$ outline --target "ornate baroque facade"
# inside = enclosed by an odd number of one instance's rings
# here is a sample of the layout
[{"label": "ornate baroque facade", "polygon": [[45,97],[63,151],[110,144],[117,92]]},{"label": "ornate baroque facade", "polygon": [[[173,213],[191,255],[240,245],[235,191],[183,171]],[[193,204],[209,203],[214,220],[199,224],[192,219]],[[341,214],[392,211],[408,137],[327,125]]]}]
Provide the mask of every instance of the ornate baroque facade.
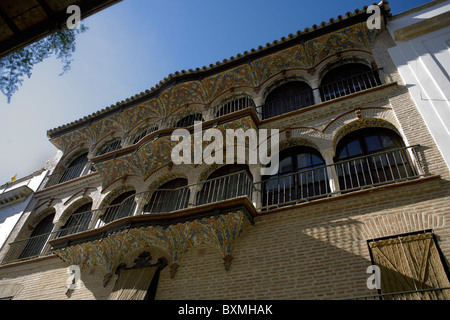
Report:
[{"label": "ornate baroque facade", "polygon": [[[388,4],[383,3],[382,29],[368,29],[365,8],[260,47],[201,69],[182,71],[170,75],[153,88],[77,121],[49,131],[49,140],[60,150],[51,162],[47,179],[35,196],[33,209],[23,215],[1,252],[0,279],[0,296],[16,299],[106,299],[120,296],[125,272],[141,266],[157,268],[146,284],[147,298],[170,299],[336,299],[432,288],[439,297],[447,298],[449,285],[447,274],[450,239],[448,231],[449,183],[450,173],[387,50],[395,44],[385,25],[390,19]],[[260,175],[261,164],[173,164],[170,154],[176,143],[170,139],[174,128],[187,128],[193,136],[193,120],[201,120],[203,129],[279,129],[280,169],[271,177]],[[367,288],[367,268],[374,264],[381,268],[381,290]]]}]

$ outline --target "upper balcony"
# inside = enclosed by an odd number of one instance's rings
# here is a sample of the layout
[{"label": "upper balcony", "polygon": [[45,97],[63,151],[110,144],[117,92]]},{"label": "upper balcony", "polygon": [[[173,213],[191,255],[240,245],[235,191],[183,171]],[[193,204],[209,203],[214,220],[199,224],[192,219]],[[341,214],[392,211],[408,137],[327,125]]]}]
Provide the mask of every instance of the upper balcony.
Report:
[{"label": "upper balcony", "polygon": [[39,191],[58,185],[65,183],[84,176],[89,174],[95,172],[95,168],[91,165],[93,164],[88,160],[88,153],[86,152],[73,159],[65,169],[57,170],[45,178],[38,191]]},{"label": "upper balcony", "polygon": [[304,82],[296,81],[289,81],[270,91],[263,104],[257,106],[251,96],[245,95],[240,95],[223,100],[219,103],[204,109],[183,114],[174,114],[153,121],[149,121],[125,135],[121,137],[110,138],[102,144],[98,146],[88,160],[87,153],[74,160],[64,170],[59,170],[48,177],[40,190],[70,181],[94,172],[102,173],[103,168],[96,165],[108,159],[115,159],[128,153],[133,152],[149,141],[155,141],[160,137],[171,134],[175,128],[188,128],[193,126],[195,121],[200,121],[210,125],[216,125],[220,122],[235,120],[234,114],[242,116],[247,110],[254,114],[256,126],[258,121],[269,121],[282,115],[291,113],[306,108],[330,102],[370,90],[385,86],[390,84],[390,79],[384,75],[383,69],[371,70],[365,65],[353,63],[334,68],[323,77],[319,86],[312,88]]}]

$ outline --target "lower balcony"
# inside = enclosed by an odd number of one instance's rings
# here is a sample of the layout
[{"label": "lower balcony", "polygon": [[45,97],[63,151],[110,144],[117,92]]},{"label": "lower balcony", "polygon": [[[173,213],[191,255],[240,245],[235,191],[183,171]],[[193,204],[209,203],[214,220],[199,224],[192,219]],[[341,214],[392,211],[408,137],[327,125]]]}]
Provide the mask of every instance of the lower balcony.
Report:
[{"label": "lower balcony", "polygon": [[238,208],[244,208],[249,222],[260,213],[278,208],[329,197],[334,197],[367,188],[397,183],[420,178],[424,175],[414,146],[389,150],[311,169],[274,177],[261,181],[255,181],[246,170],[207,180],[197,184],[168,189],[157,189],[130,196],[119,204],[99,209],[73,214],[63,227],[50,233],[9,243],[9,250],[3,260],[2,264],[51,254],[50,243],[59,247],[66,245],[71,240],[93,237],[101,239],[104,235],[122,229],[140,225],[161,225],[168,226],[187,221],[224,214]]},{"label": "lower balcony", "polygon": [[64,183],[86,175],[90,173],[95,172],[95,168],[93,167],[91,162],[85,162],[87,163],[82,163],[57,172],[53,173],[45,178],[39,190],[40,191],[50,187]]}]

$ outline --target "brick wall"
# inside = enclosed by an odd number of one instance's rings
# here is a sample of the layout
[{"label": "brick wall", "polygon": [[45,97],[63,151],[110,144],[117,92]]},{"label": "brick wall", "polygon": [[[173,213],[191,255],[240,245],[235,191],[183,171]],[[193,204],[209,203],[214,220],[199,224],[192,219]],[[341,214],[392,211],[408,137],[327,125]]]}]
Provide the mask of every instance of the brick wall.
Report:
[{"label": "brick wall", "polygon": [[[438,238],[438,243],[445,257],[450,256],[450,235],[448,230],[450,197],[447,182],[431,176],[420,181],[407,182],[401,185],[364,191],[278,210],[256,218],[255,225],[246,230],[237,242],[230,271],[225,271],[222,254],[216,247],[203,245],[192,250],[183,257],[174,279],[170,278],[169,266],[162,271],[156,299],[333,299],[375,294],[366,288],[366,269],[371,263],[367,243],[369,239],[429,229],[433,229]],[[15,299],[106,299],[113,286],[115,277],[103,288],[104,270],[98,266],[81,272],[81,288],[67,293],[66,282],[68,278],[67,267],[60,259],[54,257],[33,262],[0,268],[0,289],[16,283],[24,287],[15,295]]]},{"label": "brick wall", "polygon": [[422,183],[407,183],[402,186],[375,191],[363,191],[358,194],[323,200],[314,203],[301,205],[257,218],[253,227],[243,233],[236,247],[232,265],[228,273],[224,270],[221,254],[213,247],[204,247],[193,250],[185,256],[174,279],[170,279],[167,269],[162,272],[157,299],[336,299],[376,294],[365,287],[368,276],[365,271],[371,263],[367,242],[370,239],[430,229],[434,230],[439,240],[439,245],[446,257],[450,254],[450,240],[448,228],[449,217],[447,212],[450,201],[449,194],[437,179],[432,178]]}]

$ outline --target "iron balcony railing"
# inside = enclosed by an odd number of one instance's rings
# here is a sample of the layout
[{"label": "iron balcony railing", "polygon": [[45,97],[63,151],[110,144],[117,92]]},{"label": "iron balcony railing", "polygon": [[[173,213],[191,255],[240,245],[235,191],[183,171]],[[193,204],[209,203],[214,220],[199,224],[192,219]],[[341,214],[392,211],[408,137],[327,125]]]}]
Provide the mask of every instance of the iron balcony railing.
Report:
[{"label": "iron balcony railing", "polygon": [[282,175],[264,180],[260,183],[261,185],[262,209],[265,210],[298,203],[304,201],[332,194],[329,182],[327,168],[325,165],[311,170],[306,170],[294,173]]},{"label": "iron balcony railing", "polygon": [[[357,92],[379,86],[384,84],[384,78],[383,69],[377,69],[365,73],[357,74],[351,77],[347,77],[333,83],[321,85],[320,87],[303,91],[291,96],[287,96],[264,104],[260,106],[256,107],[257,112],[262,119],[266,119],[297,110],[313,105],[345,96]],[[318,89],[321,101],[315,95]]]},{"label": "iron balcony railing", "polygon": [[248,108],[254,108],[255,106],[254,102],[252,98],[248,96],[243,96],[213,107],[211,114],[217,118],[222,116]]},{"label": "iron balcony railing", "polygon": [[217,118],[227,114],[239,111],[248,108],[256,107],[253,100],[250,96],[243,96],[215,106],[205,108],[204,112],[193,113],[182,118],[180,118],[178,114],[171,115],[149,122],[146,127],[129,136],[125,139],[124,146],[129,146],[135,144],[148,135],[160,129],[188,127],[193,125],[195,121],[204,121],[203,114],[208,118]]},{"label": "iron balcony railing", "polygon": [[212,179],[208,179],[200,184],[201,190],[197,194],[196,204],[199,205],[216,202],[228,199],[247,195],[252,201],[254,188],[253,184],[253,180],[247,171],[241,171],[236,173],[235,173]]},{"label": "iron balcony railing", "polygon": [[157,124],[156,123],[152,123],[151,125],[142,129],[134,134],[131,135],[126,138],[125,141],[124,145],[127,146],[129,146],[135,144],[141,140],[143,138],[153,132],[158,130]]},{"label": "iron balcony railing", "polygon": [[[126,217],[138,214],[157,214],[170,212],[187,208],[191,206],[206,204],[246,195],[251,199],[253,198],[253,182],[251,176],[245,171],[239,172],[207,180],[197,184],[185,186],[173,189],[161,189],[151,190],[128,197],[122,203],[104,208],[73,214],[65,224],[65,226],[55,231],[34,237],[13,242],[9,244],[9,251],[1,263],[7,263],[48,254],[47,242],[52,239],[66,236],[102,226],[113,221]],[[138,208],[136,204],[137,199],[146,203],[138,212]],[[191,196],[192,190],[197,190],[197,196],[195,201]]]},{"label": "iron balcony railing", "polygon": [[261,190],[262,211],[278,207],[311,200],[379,185],[403,181],[417,178],[422,175],[422,170],[417,157],[416,150],[418,146],[399,148],[347,160],[332,164],[288,174],[276,176],[262,181],[257,189]]},{"label": "iron balcony railing", "polygon": [[103,155],[120,149],[122,147],[122,143],[120,138],[116,138],[114,139],[109,141],[104,144],[97,150],[96,155],[97,156]]},{"label": "iron balcony railing", "polygon": [[50,248],[47,242],[54,237],[55,233],[52,233],[47,233],[40,235],[20,240],[14,242],[9,244],[9,249],[8,251],[2,260],[2,264],[7,263],[29,259],[37,257],[51,254]]},{"label": "iron balcony railing", "polygon": [[379,86],[383,84],[382,77],[379,76],[383,73],[383,69],[377,69],[379,70],[374,70],[349,77],[343,79],[333,83],[322,85],[319,88],[322,100],[322,101],[326,101],[334,99],[348,95],[353,93],[372,88]]},{"label": "iron balcony railing", "polygon": [[444,287],[442,288],[429,288],[420,290],[406,291],[397,292],[389,293],[385,293],[373,295],[357,297],[348,300],[450,300],[450,287]]},{"label": "iron balcony railing", "polygon": [[61,183],[69,181],[88,174],[95,170],[90,161],[80,164],[52,174],[47,176],[44,180],[39,190],[42,190]]},{"label": "iron balcony railing", "polygon": [[315,104],[314,98],[313,89],[300,92],[294,95],[284,97],[264,104],[256,108],[257,112],[262,119],[266,119],[293,111],[298,110],[305,107],[310,106]]},{"label": "iron balcony railing", "polygon": [[[371,187],[415,179],[423,175],[423,171],[417,157],[417,145],[389,150],[289,174],[272,177],[255,183],[247,170],[207,180],[197,184],[184,186],[172,189],[154,189],[128,197],[123,203],[81,213],[73,214],[62,228],[53,233],[9,243],[10,249],[5,261],[18,260],[46,253],[45,248],[47,241],[53,237],[61,237],[99,227],[116,220],[138,214],[154,214],[165,213],[246,195],[254,204],[257,210],[264,211],[276,208]],[[136,204],[142,202],[142,207]]]}]

